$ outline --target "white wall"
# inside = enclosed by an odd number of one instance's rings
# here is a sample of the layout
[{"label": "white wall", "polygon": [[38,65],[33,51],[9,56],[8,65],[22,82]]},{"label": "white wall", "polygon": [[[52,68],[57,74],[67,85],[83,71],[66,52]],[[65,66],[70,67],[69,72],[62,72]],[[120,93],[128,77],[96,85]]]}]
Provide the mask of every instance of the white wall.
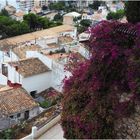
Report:
[{"label": "white wall", "polygon": [[27,52],[26,55],[26,57],[35,57],[39,58],[42,62],[52,70],[51,79],[52,83],[51,81],[51,87],[52,87],[59,91],[62,91],[62,87],[63,85],[62,81],[65,77],[65,76],[69,77],[71,74],[71,73],[67,71],[65,73],[64,66],[64,65],[58,63],[44,55],[37,52],[29,51],[31,52]]},{"label": "white wall", "polygon": [[16,71],[14,67],[13,67],[8,64],[8,80],[10,80],[12,84],[13,83],[17,83],[22,84],[22,76]]},{"label": "white wall", "polygon": [[52,75],[52,79],[56,79],[53,81],[53,87],[59,91],[62,92],[63,83],[63,79],[64,79],[66,75],[68,77],[72,74],[69,72],[64,70],[64,65],[57,63],[53,61],[52,70],[53,74]]},{"label": "white wall", "polygon": [[47,46],[47,44],[56,43],[57,45],[58,41],[58,37],[56,36],[57,37],[52,37],[48,36],[50,37],[44,36],[43,38],[39,38],[36,40],[36,44],[40,45],[42,48],[46,48]]},{"label": "white wall", "polygon": [[10,56],[8,56],[6,52],[2,51],[0,51],[0,61],[1,63],[5,62],[16,61],[19,59],[17,55],[15,54],[10,50],[9,53]]},{"label": "white wall", "polygon": [[37,107],[33,108],[31,111],[30,109],[29,115],[29,119],[30,119],[38,115],[39,113],[39,107]]},{"label": "white wall", "polygon": [[32,57],[40,59],[45,65],[51,69],[52,69],[52,59],[51,59],[40,53],[36,51],[29,51],[27,52],[26,53],[26,57],[28,58]]},{"label": "white wall", "polygon": [[48,123],[38,130],[36,126],[32,127],[32,131],[30,135],[28,135],[20,140],[23,140],[36,139],[42,135],[55,125],[59,122],[60,122],[61,116],[59,115],[56,117]]},{"label": "white wall", "polygon": [[90,53],[85,47],[81,46],[80,46],[78,50],[78,51],[81,55],[87,59],[91,58],[90,57]]},{"label": "white wall", "polygon": [[52,80],[51,76],[52,78],[52,72],[50,71],[45,73],[40,74],[25,78],[22,79],[22,87],[26,89],[28,93],[29,91],[29,94],[32,90],[33,91],[37,90],[37,93],[41,92],[46,89],[50,87],[51,87],[52,83],[51,78]]},{"label": "white wall", "polygon": [[7,77],[0,73],[0,85],[7,85]]},{"label": "white wall", "polygon": [[75,29],[73,31],[63,32],[59,33],[59,36],[63,36],[68,35],[74,39],[76,39],[77,33],[77,28],[73,28]]}]

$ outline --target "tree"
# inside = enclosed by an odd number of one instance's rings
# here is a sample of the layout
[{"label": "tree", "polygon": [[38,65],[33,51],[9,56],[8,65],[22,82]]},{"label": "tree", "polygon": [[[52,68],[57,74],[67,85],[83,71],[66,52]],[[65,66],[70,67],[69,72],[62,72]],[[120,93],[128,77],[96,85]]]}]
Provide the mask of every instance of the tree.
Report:
[{"label": "tree", "polygon": [[42,10],[48,10],[48,6],[44,5],[42,6]]},{"label": "tree", "polygon": [[25,15],[24,14],[23,20],[24,18],[24,22],[25,20],[28,24],[31,30],[35,30],[37,28],[38,24],[38,19],[37,15],[33,14],[34,13],[30,13]]},{"label": "tree", "polygon": [[54,21],[62,21],[63,20],[63,16],[62,15],[58,13],[58,15],[57,13],[54,17]]},{"label": "tree", "polygon": [[32,13],[26,15],[25,14],[23,18],[24,20],[29,26],[31,30],[43,29],[42,28],[44,29],[49,28],[50,22],[48,18],[39,16]]},{"label": "tree", "polygon": [[101,5],[105,5],[105,2],[96,0],[95,2],[94,0],[92,4],[89,4],[89,8],[96,10],[98,10],[98,7]]},{"label": "tree", "polygon": [[22,21],[19,25],[19,34],[24,34],[30,32],[30,29],[27,23],[23,21],[23,23]]},{"label": "tree", "polygon": [[44,17],[45,18],[41,17],[38,17],[38,25],[37,26],[44,29],[49,28],[49,22],[50,22],[48,18]]},{"label": "tree", "polygon": [[[140,25],[135,26],[132,24],[126,23],[126,24],[115,21],[113,22],[106,21],[102,21],[91,29],[91,36],[89,46],[91,50],[92,55],[90,59],[83,62],[77,63],[77,68],[76,66],[72,72],[71,70],[72,76],[64,80],[64,89],[62,106],[63,108],[61,117],[62,119],[62,127],[64,131],[64,137],[67,139],[110,139],[117,138],[115,127],[115,124],[118,120],[129,117],[135,112],[135,105],[140,102],[139,94],[140,92],[140,56],[140,44],[139,40],[140,32]],[[127,93],[127,97],[129,95],[129,99],[120,100],[123,95],[124,98],[124,93]],[[137,32],[136,36],[134,36],[133,32]],[[127,133],[125,137],[122,138],[127,138]]]},{"label": "tree", "polygon": [[0,31],[3,39],[4,38],[10,37],[22,34],[29,32],[30,32],[30,28],[29,28],[28,24],[23,21],[24,22],[21,22],[14,20],[9,17],[4,16],[0,16]]},{"label": "tree", "polygon": [[60,2],[50,3],[49,5],[49,9],[52,10],[57,10],[58,11],[66,9],[65,8],[65,2],[61,1]]},{"label": "tree", "polygon": [[92,22],[91,21],[87,19],[84,19],[80,21],[80,24],[84,27],[89,27],[90,26]]},{"label": "tree", "polygon": [[2,9],[0,13],[1,16],[5,16],[9,17],[8,11],[6,9]]},{"label": "tree", "polygon": [[139,9],[140,5],[140,1],[127,1],[125,4],[125,12],[128,22],[134,23],[134,24],[138,22],[140,22],[140,7]]},{"label": "tree", "polygon": [[123,18],[125,14],[124,11],[125,10],[118,10],[115,12],[109,12],[107,16],[107,19],[110,20],[117,20]]}]

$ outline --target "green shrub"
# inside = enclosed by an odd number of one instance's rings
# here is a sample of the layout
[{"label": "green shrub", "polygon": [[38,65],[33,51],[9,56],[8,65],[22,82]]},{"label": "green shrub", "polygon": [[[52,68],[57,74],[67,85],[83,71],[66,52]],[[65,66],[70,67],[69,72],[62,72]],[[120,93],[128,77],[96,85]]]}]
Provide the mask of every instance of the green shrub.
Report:
[{"label": "green shrub", "polygon": [[46,101],[48,100],[45,101],[41,103],[40,104],[41,107],[44,108],[48,108],[52,105],[51,101]]}]

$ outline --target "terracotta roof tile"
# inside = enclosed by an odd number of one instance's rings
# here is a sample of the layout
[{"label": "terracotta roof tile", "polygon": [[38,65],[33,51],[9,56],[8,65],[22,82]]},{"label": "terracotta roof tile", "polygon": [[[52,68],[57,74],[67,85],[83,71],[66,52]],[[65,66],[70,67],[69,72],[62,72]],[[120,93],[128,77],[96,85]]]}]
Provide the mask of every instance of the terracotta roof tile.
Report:
[{"label": "terracotta roof tile", "polygon": [[15,47],[13,50],[13,52],[21,59],[27,58],[26,57],[26,52],[29,51],[40,51],[41,49],[41,48],[35,45],[29,45],[31,46],[27,46]]},{"label": "terracotta roof tile", "polygon": [[39,74],[44,73],[50,71],[50,69],[42,62],[37,58],[29,58],[27,59],[23,59],[19,61],[11,62],[9,62],[10,65],[15,67],[16,66],[18,67],[17,72],[19,73],[24,77],[28,77]]},{"label": "terracotta roof tile", "polygon": [[38,105],[33,99],[27,92],[27,91],[22,88],[18,88],[16,89],[9,89],[1,91],[0,92],[0,116],[13,115],[11,114],[19,113],[23,111],[29,110],[33,108],[38,106]]}]

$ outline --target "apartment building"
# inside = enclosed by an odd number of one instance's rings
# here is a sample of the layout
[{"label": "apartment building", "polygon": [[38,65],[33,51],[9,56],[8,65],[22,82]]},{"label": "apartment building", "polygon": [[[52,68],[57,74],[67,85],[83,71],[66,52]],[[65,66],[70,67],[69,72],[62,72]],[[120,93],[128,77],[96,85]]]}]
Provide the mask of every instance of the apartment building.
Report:
[{"label": "apartment building", "polygon": [[38,7],[38,6],[42,7],[43,5],[47,5],[48,1],[49,0],[19,0],[17,1],[18,3],[20,8],[23,10],[27,9],[28,10],[32,9],[34,7]]}]

